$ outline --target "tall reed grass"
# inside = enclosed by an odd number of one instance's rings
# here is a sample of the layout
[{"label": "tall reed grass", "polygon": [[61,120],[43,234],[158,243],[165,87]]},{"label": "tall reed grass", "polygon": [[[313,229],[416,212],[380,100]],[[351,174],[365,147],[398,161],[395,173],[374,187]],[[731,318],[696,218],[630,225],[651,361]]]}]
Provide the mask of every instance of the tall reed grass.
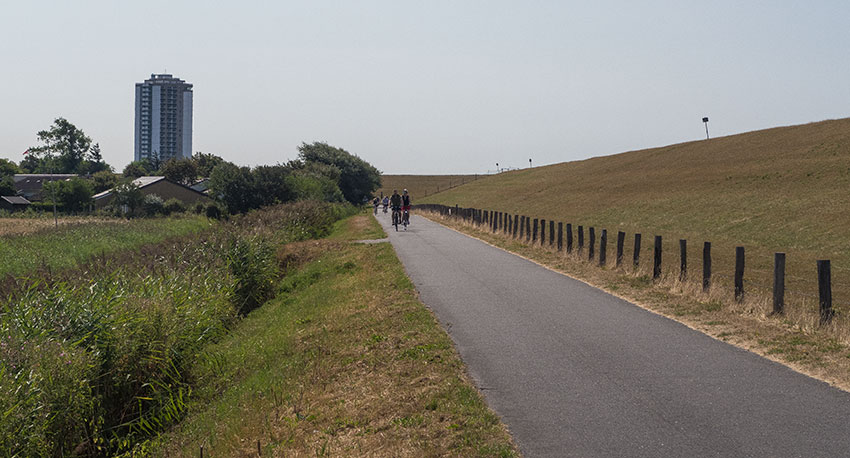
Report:
[{"label": "tall reed grass", "polygon": [[201,234],[150,247],[128,256],[113,256],[88,270],[85,265],[69,274],[33,281],[1,304],[0,312],[0,456],[106,456],[132,452],[140,443],[180,419],[193,390],[189,372],[203,346],[223,336],[240,316],[273,297],[282,269],[275,256],[275,245],[325,234],[335,220],[352,209],[317,203],[298,203],[257,211],[230,222],[222,223]]}]

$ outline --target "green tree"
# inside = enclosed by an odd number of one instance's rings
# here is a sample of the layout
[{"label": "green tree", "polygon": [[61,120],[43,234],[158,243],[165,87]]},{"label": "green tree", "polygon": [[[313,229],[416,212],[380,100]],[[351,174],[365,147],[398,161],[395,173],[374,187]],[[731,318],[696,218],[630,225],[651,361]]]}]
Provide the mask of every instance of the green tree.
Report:
[{"label": "green tree", "polygon": [[160,169],[159,172],[161,174],[167,179],[174,182],[186,185],[190,185],[194,183],[198,175],[198,170],[196,164],[193,160],[172,158],[165,162]]},{"label": "green tree", "polygon": [[0,178],[0,196],[12,196],[16,195],[16,189],[14,185],[14,181],[12,176],[5,176]]},{"label": "green tree", "polygon": [[210,177],[210,193],[220,201],[225,204],[230,213],[244,213],[259,206],[256,200],[255,189],[253,181],[253,176],[249,167],[239,167],[229,162],[225,162],[216,166],[213,170]]},{"label": "green tree", "polygon": [[299,200],[317,200],[331,202],[343,202],[345,199],[338,185],[340,174],[339,169],[334,166],[315,162],[306,163],[296,159],[288,164],[292,170],[288,181],[295,194],[295,198]]},{"label": "green tree", "polygon": [[224,159],[216,155],[209,153],[198,152],[193,155],[192,160],[195,164],[197,169],[197,175],[201,177],[208,178],[210,177],[213,169],[218,165],[224,162]]},{"label": "green tree", "polygon": [[92,140],[81,130],[61,116],[55,120],[53,125],[48,129],[37,132],[38,139],[43,145],[29,148],[30,155],[35,155],[41,159],[56,159],[55,163],[45,164],[54,168],[53,173],[80,173],[82,164],[90,150]]},{"label": "green tree", "polygon": [[21,173],[20,168],[12,161],[4,158],[0,158],[0,177],[12,176],[15,174]]},{"label": "green tree", "polygon": [[283,203],[291,201],[296,197],[289,180],[287,179],[291,172],[291,168],[280,164],[272,166],[258,166],[252,170],[252,182],[256,199],[252,203],[256,208],[277,203]]},{"label": "green tree", "polygon": [[95,172],[91,177],[91,179],[95,194],[115,187],[118,182],[118,177],[113,173],[106,170]]},{"label": "green tree", "polygon": [[14,175],[21,172],[20,168],[11,160],[0,158],[0,196],[12,196],[16,195],[16,191],[13,178]]},{"label": "green tree", "polygon": [[303,143],[298,147],[300,159],[307,163],[319,163],[336,167],[340,172],[338,184],[346,200],[354,204],[361,204],[366,200],[379,188],[381,183],[380,172],[370,164],[362,159],[340,148],[334,147],[322,142],[316,142],[312,144]]},{"label": "green tree", "polygon": [[125,178],[136,178],[144,176],[148,176],[152,174],[155,170],[147,159],[144,159],[140,161],[134,161],[130,163],[124,168],[122,173]]},{"label": "green tree", "polygon": [[89,181],[79,177],[75,177],[66,181],[52,181],[44,184],[45,194],[48,201],[52,201],[54,195],[56,199],[56,204],[61,205],[64,210],[73,212],[86,210],[91,203],[93,192],[93,186]]},{"label": "green tree", "polygon": [[139,187],[131,181],[126,181],[119,184],[113,189],[114,198],[112,204],[116,209],[125,209],[128,216],[132,216],[136,214],[137,210],[144,204],[144,195]]},{"label": "green tree", "polygon": [[111,171],[112,167],[103,160],[99,144],[95,143],[90,149],[87,158],[82,162],[80,173],[93,174],[104,171]]}]

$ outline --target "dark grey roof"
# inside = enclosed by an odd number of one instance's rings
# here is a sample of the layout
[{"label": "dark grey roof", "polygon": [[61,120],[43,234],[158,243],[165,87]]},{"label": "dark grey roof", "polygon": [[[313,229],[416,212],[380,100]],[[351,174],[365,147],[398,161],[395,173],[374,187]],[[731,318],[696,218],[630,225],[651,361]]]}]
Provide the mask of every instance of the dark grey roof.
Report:
[{"label": "dark grey roof", "polygon": [[4,200],[14,205],[28,205],[32,203],[23,197],[15,196],[0,196],[0,199]]}]

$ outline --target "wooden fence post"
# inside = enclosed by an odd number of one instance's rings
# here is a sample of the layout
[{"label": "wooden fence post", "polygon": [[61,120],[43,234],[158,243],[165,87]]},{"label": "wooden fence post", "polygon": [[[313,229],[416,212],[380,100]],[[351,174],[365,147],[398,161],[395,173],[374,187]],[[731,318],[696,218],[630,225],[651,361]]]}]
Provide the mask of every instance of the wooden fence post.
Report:
[{"label": "wooden fence post", "polygon": [[539,221],[536,217],[535,219],[534,217],[533,224],[532,243],[536,243],[538,234],[538,229]]},{"label": "wooden fence post", "polygon": [[545,245],[546,235],[546,221],[545,219],[541,219],[540,224],[540,242],[541,246]]},{"label": "wooden fence post", "polygon": [[524,216],[520,216],[519,239],[520,238],[521,239],[524,237],[525,233],[524,229],[525,225],[525,216],[523,215]]},{"label": "wooden fence post", "polygon": [[595,254],[595,227],[590,227],[588,232],[588,259],[593,261]]},{"label": "wooden fence post", "polygon": [[558,222],[557,237],[557,251],[560,252],[563,250],[563,222]]},{"label": "wooden fence post", "polygon": [[703,257],[703,291],[705,292],[709,291],[711,284],[711,242],[704,242]]},{"label": "wooden fence post", "polygon": [[583,226],[579,225],[578,228],[578,250],[579,254],[581,254],[583,250],[584,244],[584,235]]},{"label": "wooden fence post", "polygon": [[607,251],[607,230],[603,228],[600,239],[599,256],[599,265],[604,267],[606,263]]},{"label": "wooden fence post", "polygon": [[743,279],[745,264],[745,252],[744,247],[736,247],[736,261],[734,277],[734,287],[735,299],[739,302],[743,301],[744,292]]},{"label": "wooden fence post", "polygon": [[773,314],[783,314],[784,312],[785,275],[785,253],[776,252],[774,258],[774,272],[773,295]]},{"label": "wooden fence post", "polygon": [[526,238],[526,242],[528,242],[529,241],[531,236],[530,225],[530,217],[526,217],[525,219],[526,223],[525,222]]},{"label": "wooden fence post", "polygon": [[633,264],[636,269],[639,265],[640,254],[641,246],[641,234],[636,232],[634,240],[633,260]]},{"label": "wooden fence post", "polygon": [[573,240],[572,225],[571,223],[567,223],[566,227],[567,251],[568,253],[572,253],[573,247]]},{"label": "wooden fence post", "polygon": [[830,260],[818,260],[817,265],[819,293],[819,301],[820,321],[821,325],[829,323],[832,319],[834,314],[832,307],[831,276]]},{"label": "wooden fence post", "polygon": [[551,248],[554,244],[555,236],[555,223],[552,219],[549,222],[549,244]]},{"label": "wooden fence post", "polygon": [[616,262],[616,267],[620,267],[622,263],[624,246],[625,232],[621,231],[618,231],[617,241]]},{"label": "wooden fence post", "polygon": [[513,224],[513,228],[512,235],[514,239],[516,239],[518,234],[518,228],[517,228],[519,221],[519,215],[514,214]]},{"label": "wooden fence post", "polygon": [[507,215],[506,224],[506,229],[505,233],[508,234],[512,233],[511,232],[511,228],[513,221],[512,215],[510,214]]},{"label": "wooden fence post", "polygon": [[658,279],[661,274],[662,252],[662,236],[655,236],[654,254],[653,271],[653,279]]},{"label": "wooden fence post", "polygon": [[680,272],[679,281],[682,282],[686,281],[687,277],[687,241],[681,238],[679,242],[680,248]]}]

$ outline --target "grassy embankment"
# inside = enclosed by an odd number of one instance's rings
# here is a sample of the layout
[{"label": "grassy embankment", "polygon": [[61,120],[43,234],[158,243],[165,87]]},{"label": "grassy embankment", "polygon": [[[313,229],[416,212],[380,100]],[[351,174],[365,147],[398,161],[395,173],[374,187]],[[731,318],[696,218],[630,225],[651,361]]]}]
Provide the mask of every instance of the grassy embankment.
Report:
[{"label": "grassy embankment", "polygon": [[382,187],[376,191],[375,195],[391,195],[394,189],[401,193],[403,189],[407,189],[412,197],[417,200],[429,195],[462,185],[483,177],[483,175],[382,175]]},{"label": "grassy embankment", "polygon": [[[845,208],[850,185],[850,118],[767,130],[499,174],[432,196],[424,201],[502,211],[597,228],[597,252],[601,229],[608,229],[608,267],[603,270],[511,241],[474,231],[485,239],[551,265],[686,322],[713,335],[757,351],[850,389],[850,316],[850,218]],[[819,329],[817,313],[816,259],[832,259],[834,299],[838,313],[834,325]],[[787,314],[783,317],[770,317],[773,252],[787,252]],[[643,233],[642,271],[612,269],[617,230],[627,232],[625,260],[631,260],[634,232]],[[746,246],[745,304],[734,303],[732,284],[735,246]],[[654,234],[664,236],[664,280],[655,288],[647,276]],[[714,274],[711,294],[701,294],[702,241],[711,241]],[[689,282],[678,283],[678,239],[688,239]]]},{"label": "grassy embankment", "polygon": [[187,419],[152,447],[155,455],[196,457],[202,445],[206,456],[257,456],[259,444],[263,456],[515,456],[515,449],[497,416],[488,410],[477,390],[466,379],[463,366],[450,340],[430,312],[418,301],[414,289],[389,243],[370,245],[351,243],[355,240],[383,238],[383,231],[370,216],[361,215],[340,222],[328,239],[288,244],[282,252],[291,269],[278,288],[278,297],[248,316],[230,336],[202,352],[203,364],[192,373],[200,382]]},{"label": "grassy embankment", "polygon": [[138,247],[145,239],[141,231],[159,230],[154,238],[163,239],[163,224],[181,225],[175,220],[138,221],[105,227],[87,226],[7,239],[13,243],[33,237],[41,241],[29,247],[42,257],[70,242],[84,247],[102,237],[108,237],[115,252],[63,270],[61,275],[33,275],[32,284],[0,303],[0,452],[6,456],[109,456],[127,451],[182,418],[195,383],[189,375],[203,346],[222,338],[239,318],[274,297],[276,284],[289,259],[276,252],[275,245],[324,235],[345,210],[331,205],[306,202],[265,209],[213,226],[199,235],[179,237]]}]

